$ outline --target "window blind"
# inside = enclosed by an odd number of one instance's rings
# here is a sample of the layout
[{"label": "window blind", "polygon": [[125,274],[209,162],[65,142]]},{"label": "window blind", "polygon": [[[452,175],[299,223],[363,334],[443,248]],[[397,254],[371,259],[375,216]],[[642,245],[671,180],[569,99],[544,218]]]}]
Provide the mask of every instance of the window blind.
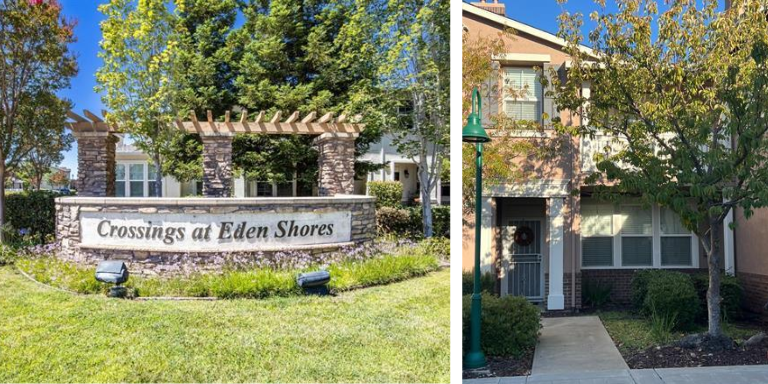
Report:
[{"label": "window blind", "polygon": [[692,265],[691,236],[687,236],[683,237],[661,237],[661,265]]},{"label": "window blind", "polygon": [[613,237],[588,237],[582,239],[582,266],[613,266]]},{"label": "window blind", "polygon": [[652,255],[652,237],[622,237],[622,266],[652,266],[653,262]]}]

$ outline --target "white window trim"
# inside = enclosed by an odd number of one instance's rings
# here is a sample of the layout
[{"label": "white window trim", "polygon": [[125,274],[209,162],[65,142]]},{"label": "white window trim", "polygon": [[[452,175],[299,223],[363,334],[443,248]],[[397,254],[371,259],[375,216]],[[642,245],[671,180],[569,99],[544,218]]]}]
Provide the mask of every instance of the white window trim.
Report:
[{"label": "white window trim", "polygon": [[[623,266],[621,256],[621,240],[622,236],[631,237],[648,237],[649,235],[628,235],[621,234],[620,227],[620,210],[613,209],[613,266],[584,266],[583,263],[581,239],[587,237],[580,234],[579,250],[581,270],[593,270],[626,269],[630,270],[641,269],[699,269],[699,246],[695,235],[692,231],[689,235],[691,238],[691,265],[661,265],[661,237],[682,237],[686,234],[662,235],[660,227],[661,209],[658,205],[654,205],[651,210],[652,216],[652,265],[648,266]],[[624,206],[637,206],[640,204],[630,204],[621,205]],[[599,236],[588,236],[591,237],[601,237]]]},{"label": "white window trim", "polygon": [[[122,160],[116,162],[116,166],[119,165],[123,165],[125,168],[125,180],[115,180],[116,183],[121,182],[125,183],[125,190],[126,198],[140,198],[149,196],[149,182],[155,180],[149,180],[149,165],[147,161],[135,160]],[[140,181],[138,180],[130,180],[130,165],[143,165],[143,191],[142,196],[130,196],[130,181]]]}]

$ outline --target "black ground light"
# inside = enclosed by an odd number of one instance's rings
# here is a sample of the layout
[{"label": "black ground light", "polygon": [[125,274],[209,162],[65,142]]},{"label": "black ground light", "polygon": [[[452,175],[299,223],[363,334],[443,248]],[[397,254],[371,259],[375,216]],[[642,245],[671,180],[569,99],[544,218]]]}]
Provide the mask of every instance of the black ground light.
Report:
[{"label": "black ground light", "polygon": [[99,263],[97,267],[95,276],[96,280],[106,283],[116,284],[111,287],[108,296],[111,297],[124,298],[127,294],[127,289],[120,285],[128,280],[129,274],[127,267],[123,261],[111,260],[107,260]]},{"label": "black ground light", "polygon": [[330,272],[323,270],[317,271],[304,273],[300,273],[297,277],[297,284],[308,294],[325,295],[330,294],[327,285],[330,280]]}]

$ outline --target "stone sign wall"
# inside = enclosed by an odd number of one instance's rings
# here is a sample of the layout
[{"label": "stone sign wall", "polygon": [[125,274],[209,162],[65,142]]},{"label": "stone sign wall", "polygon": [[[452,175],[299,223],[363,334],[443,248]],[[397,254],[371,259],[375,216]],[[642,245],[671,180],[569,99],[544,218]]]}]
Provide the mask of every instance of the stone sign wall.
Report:
[{"label": "stone sign wall", "polygon": [[57,224],[56,233],[61,245],[60,257],[83,264],[93,265],[102,260],[115,259],[126,261],[132,273],[147,274],[170,274],[177,270],[175,264],[183,257],[186,262],[192,261],[203,269],[214,268],[211,262],[214,256],[224,253],[237,254],[247,257],[249,253],[299,250],[311,253],[326,253],[344,246],[372,241],[375,236],[375,219],[374,198],[366,196],[336,196],[332,197],[269,198],[236,199],[230,198],[110,198],[64,197],[56,199]]}]

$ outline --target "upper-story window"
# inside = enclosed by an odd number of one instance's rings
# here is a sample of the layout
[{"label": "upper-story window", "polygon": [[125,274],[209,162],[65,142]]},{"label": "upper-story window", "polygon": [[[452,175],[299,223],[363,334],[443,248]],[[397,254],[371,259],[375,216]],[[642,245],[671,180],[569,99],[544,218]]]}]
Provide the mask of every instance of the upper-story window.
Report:
[{"label": "upper-story window", "polygon": [[543,98],[542,84],[540,83],[539,74],[537,71],[531,68],[519,68],[509,67],[504,69],[504,111],[507,116],[516,120],[539,121],[541,114],[541,106]]}]

